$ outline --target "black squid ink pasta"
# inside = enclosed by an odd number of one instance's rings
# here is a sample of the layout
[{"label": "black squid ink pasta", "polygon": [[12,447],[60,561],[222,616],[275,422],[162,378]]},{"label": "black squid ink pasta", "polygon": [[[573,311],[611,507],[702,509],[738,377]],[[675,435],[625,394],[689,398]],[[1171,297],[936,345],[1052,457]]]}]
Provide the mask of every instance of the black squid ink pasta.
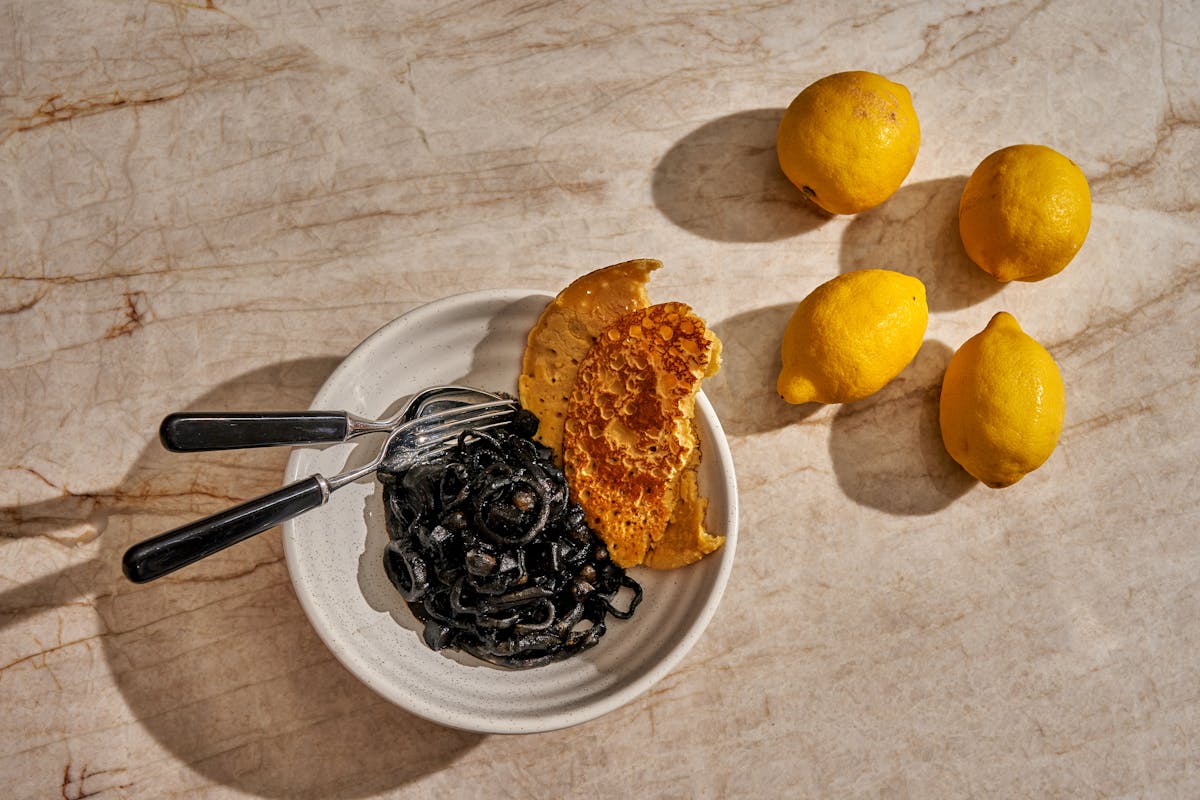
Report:
[{"label": "black squid ink pasta", "polygon": [[400,473],[380,472],[389,540],[384,556],[385,571],[415,616],[424,623],[423,640],[433,650],[456,649],[500,667],[530,668],[573,656],[597,644],[606,631],[606,616],[628,620],[641,600],[642,588],[609,559],[606,546],[586,524],[582,509],[571,501],[564,473],[553,463],[549,449],[529,438],[537,426],[536,416],[523,411],[518,422],[506,429],[464,433],[455,449]]}]

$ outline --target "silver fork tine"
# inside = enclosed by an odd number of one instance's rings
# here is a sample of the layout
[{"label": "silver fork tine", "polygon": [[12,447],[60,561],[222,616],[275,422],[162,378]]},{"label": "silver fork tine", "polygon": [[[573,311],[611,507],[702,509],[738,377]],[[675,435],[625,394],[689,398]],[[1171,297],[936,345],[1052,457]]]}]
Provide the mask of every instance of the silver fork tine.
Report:
[{"label": "silver fork tine", "polygon": [[423,427],[424,434],[432,438],[441,439],[443,433],[476,427],[478,423],[488,420],[506,420],[512,418],[516,413],[514,409],[494,409],[468,417],[449,420],[433,426]]},{"label": "silver fork tine", "polygon": [[403,471],[416,462],[450,449],[456,445],[460,435],[471,430],[487,430],[509,425],[516,418],[519,407],[513,400],[498,400],[482,403],[475,403],[415,417],[402,425],[394,432],[376,461],[357,471],[330,479],[330,483],[357,480],[362,474],[379,469],[395,472]]},{"label": "silver fork tine", "polygon": [[414,441],[413,445],[416,449],[420,450],[446,442],[452,443],[456,441],[462,433],[478,430],[488,430],[505,426],[511,422],[512,416],[506,416],[499,419],[484,421],[476,421],[471,424],[464,424],[443,430],[435,434],[420,437]]},{"label": "silver fork tine", "polygon": [[445,410],[423,415],[417,418],[424,422],[448,420],[463,416],[474,417],[478,412],[496,409],[514,411],[516,406],[515,401],[502,399],[493,401],[456,406]]},{"label": "silver fork tine", "polygon": [[476,426],[465,426],[460,430],[421,444],[415,451],[423,458],[449,451],[457,445],[459,434],[465,431],[483,431],[507,426],[508,419],[484,425]]}]

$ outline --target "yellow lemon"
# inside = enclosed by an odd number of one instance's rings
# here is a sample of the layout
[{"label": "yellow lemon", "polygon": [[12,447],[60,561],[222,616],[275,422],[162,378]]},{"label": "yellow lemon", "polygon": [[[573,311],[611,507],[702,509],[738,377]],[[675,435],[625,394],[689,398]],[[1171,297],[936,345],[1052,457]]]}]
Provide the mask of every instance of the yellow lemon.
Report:
[{"label": "yellow lemon", "polygon": [[919,125],[908,88],[871,72],[855,71],[829,75],[808,86],[789,104],[777,132],[777,156],[783,172],[811,201],[832,214],[854,214],[878,205],[892,195],[906,178],[916,158],[920,142]]},{"label": "yellow lemon", "polygon": [[940,401],[940,424],[943,441],[949,454],[974,477],[994,488],[1009,486],[1043,464],[1056,447],[1064,419],[1065,393],[1062,377],[1050,353],[1022,330],[1014,317],[1002,311],[995,315],[983,331],[967,340],[952,357],[945,372]]},{"label": "yellow lemon", "polygon": [[967,253],[976,264],[999,280],[1037,281],[1058,273],[1073,259],[1085,240],[1091,222],[1091,201],[1088,183],[1080,168],[1068,158],[1048,147],[1024,144],[1003,148],[984,159],[969,178],[960,200],[959,215],[960,234]]},{"label": "yellow lemon", "polygon": [[786,328],[782,345],[782,367],[777,383],[777,391],[789,403],[844,403],[858,400],[879,390],[904,369],[920,348],[928,321],[925,286],[919,279],[890,270],[868,269],[846,273],[821,285],[798,304]]}]

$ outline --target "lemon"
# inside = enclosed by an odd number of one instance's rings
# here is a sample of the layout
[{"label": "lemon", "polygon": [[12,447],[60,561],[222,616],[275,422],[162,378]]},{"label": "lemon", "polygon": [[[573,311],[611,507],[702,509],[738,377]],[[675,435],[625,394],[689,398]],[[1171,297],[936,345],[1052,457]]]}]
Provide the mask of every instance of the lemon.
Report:
[{"label": "lemon", "polygon": [[789,104],[777,132],[777,156],[783,172],[813,203],[834,214],[854,214],[881,204],[897,190],[914,165],[920,142],[919,123],[907,88],[873,72],[855,71],[829,75],[808,86]]},{"label": "lemon", "polygon": [[776,390],[790,403],[844,403],[858,400],[879,390],[904,369],[920,348],[928,320],[925,286],[919,279],[890,270],[866,269],[843,274],[819,286],[798,304],[787,326],[782,343],[782,366]]},{"label": "lemon", "polygon": [[1023,144],[1004,148],[986,157],[969,178],[960,200],[959,217],[960,234],[967,253],[976,264],[999,280],[1037,281],[1058,273],[1073,259],[1085,240],[1091,222],[1091,201],[1088,183],[1080,168],[1068,158],[1046,146]]},{"label": "lemon", "polygon": [[1035,340],[1024,332],[1011,314],[998,312],[983,331],[967,340],[952,357],[944,375],[939,412],[942,437],[948,453],[973,476],[993,488],[1007,487],[1044,463],[1056,447],[1064,420],[1065,390],[1061,375],[1051,355]]}]

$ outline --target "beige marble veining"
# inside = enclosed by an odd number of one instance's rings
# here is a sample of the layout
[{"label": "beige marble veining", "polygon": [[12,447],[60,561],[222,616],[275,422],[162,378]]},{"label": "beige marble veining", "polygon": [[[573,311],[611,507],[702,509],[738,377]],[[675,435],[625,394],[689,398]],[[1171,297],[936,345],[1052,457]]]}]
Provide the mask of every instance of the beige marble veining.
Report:
[{"label": "beige marble veining", "polygon": [[[1200,291],[1200,127],[1200,16],[1193,2],[833,3],[527,3],[271,2],[27,3],[0,1],[0,771],[4,797],[1024,797],[1194,797],[1200,794]],[[706,389],[730,434],[743,502],[737,562],[722,606],[696,649],[652,691],[619,711],[574,729],[532,736],[481,736],[440,728],[388,705],[343,670],[314,635],[292,591],[276,530],[151,585],[133,586],[120,577],[119,556],[132,542],[280,485],[283,451],[170,455],[156,441],[160,417],[179,408],[303,408],[349,348],[396,315],[445,294],[485,287],[557,288],[589,268],[640,255],[665,260],[650,293],[691,303],[725,340],[725,367]],[[783,106],[817,76],[855,67],[880,71],[912,89],[924,136],[913,174],[887,204],[855,217],[826,219],[810,210],[774,166],[773,133]],[[1002,309],[1051,349],[1066,378],[1068,405],[1063,441],[1044,468],[1001,493],[979,486],[948,459],[937,433],[937,386],[951,352]],[[848,406],[789,408],[773,394],[779,336],[792,306],[821,281],[866,265],[902,269],[926,281],[932,313],[926,342],[912,365],[878,395]],[[1093,228],[1074,264],[1042,284],[998,285],[965,260],[954,223],[965,176],[993,149],[1023,141],[1049,144],[1081,164],[1094,190]]]}]

